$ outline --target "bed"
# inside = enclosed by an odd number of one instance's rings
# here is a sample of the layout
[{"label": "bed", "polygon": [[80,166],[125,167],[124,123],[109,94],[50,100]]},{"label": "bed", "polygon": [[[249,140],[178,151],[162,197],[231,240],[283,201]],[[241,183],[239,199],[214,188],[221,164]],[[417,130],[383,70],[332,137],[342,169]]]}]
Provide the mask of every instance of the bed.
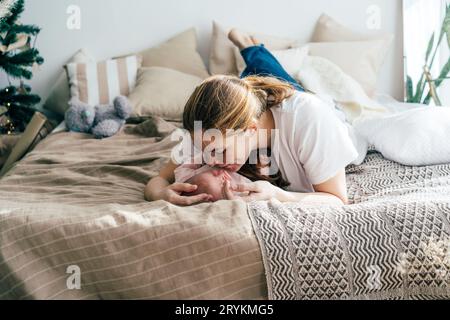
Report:
[{"label": "bed", "polygon": [[[440,279],[436,273],[441,267],[427,265],[412,275],[399,273],[397,269],[402,255],[409,254],[416,264],[427,258],[420,243],[428,239],[445,240],[450,234],[450,165],[426,167],[405,167],[383,159],[379,153],[370,153],[363,165],[347,167],[351,204],[344,207],[321,207],[304,204],[280,204],[275,201],[246,204],[240,201],[224,201],[187,207],[178,207],[161,201],[145,202],[143,194],[144,186],[167,158],[174,143],[168,134],[174,127],[166,121],[151,119],[138,124],[128,125],[117,136],[102,140],[93,139],[90,135],[63,131],[52,133],[0,180],[0,299],[266,299],[433,298],[449,296],[448,281]],[[380,285],[373,287],[365,285],[371,279]],[[354,234],[345,231],[352,225],[356,226]],[[328,262],[322,259],[329,254],[333,254]]]},{"label": "bed", "polygon": [[[145,202],[142,191],[149,178],[156,173],[173,145],[169,137],[161,140],[148,133],[147,122],[140,125],[129,125],[119,134],[110,139],[96,140],[89,135],[65,132],[54,133],[48,137],[11,170],[0,182],[0,258],[0,299],[134,299],[227,298],[231,299],[250,298],[258,299],[266,296],[264,273],[260,252],[247,215],[245,204],[238,202],[222,202],[187,208],[178,207],[162,202]],[[71,274],[66,273],[73,264],[80,269],[82,290],[69,290],[66,281]]]},{"label": "bed", "polygon": [[[162,201],[148,202],[144,199],[144,187],[168,158],[174,144],[169,135],[177,127],[161,118],[180,121],[186,100],[197,85],[211,74],[238,74],[238,55],[226,36],[230,28],[213,21],[211,47],[209,71],[197,51],[197,36],[194,28],[187,30],[159,45],[140,52],[147,77],[137,77],[137,84],[129,99],[135,98],[135,116],[151,117],[126,125],[121,132],[108,139],[96,140],[91,135],[57,130],[44,139],[0,180],[0,299],[366,299],[404,299],[449,298],[450,291],[450,164],[416,167],[404,166],[388,160],[376,152],[370,152],[363,163],[347,167],[347,180],[350,203],[345,206],[321,206],[304,203],[282,204],[276,201],[246,203],[236,200],[180,207]],[[378,75],[392,41],[391,34],[362,34],[353,31],[322,14],[311,38],[309,27],[289,28],[295,34],[304,34],[303,40],[265,35],[255,32],[269,49],[285,56],[287,65],[303,68],[300,81],[312,92],[321,93],[351,110],[373,110],[379,108],[369,97],[376,91]],[[63,117],[70,97],[68,76],[60,69],[60,76],[43,107]],[[401,75],[393,65],[401,60],[401,54],[392,52],[381,83],[399,96]],[[97,60],[81,49],[70,61],[82,64]],[[379,104],[400,111],[411,108],[386,97]],[[303,45],[311,45],[309,60],[303,53]],[[311,56],[322,58],[319,65]],[[330,70],[334,70],[336,77],[330,76]],[[154,35],[145,35],[147,42]]]}]

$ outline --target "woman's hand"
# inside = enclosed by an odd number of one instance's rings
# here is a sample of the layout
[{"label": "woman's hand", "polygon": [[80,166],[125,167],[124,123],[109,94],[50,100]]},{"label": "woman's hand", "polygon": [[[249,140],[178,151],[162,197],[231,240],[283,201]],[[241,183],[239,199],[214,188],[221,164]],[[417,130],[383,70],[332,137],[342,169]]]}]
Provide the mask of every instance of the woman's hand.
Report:
[{"label": "woman's hand", "polygon": [[[230,186],[229,181],[225,181],[223,193],[226,199],[231,200],[241,199],[248,202],[253,201],[266,201],[274,198],[281,202],[300,202],[309,205],[325,205],[340,206],[344,204],[339,198],[331,194],[318,192],[312,193],[303,193],[289,192],[277,187],[266,181],[258,181],[245,184],[241,184],[234,188]],[[248,193],[245,195],[236,195],[235,192],[244,193]]]},{"label": "woman's hand", "polygon": [[174,170],[179,166],[171,161],[169,161],[161,170],[159,175],[150,180],[144,190],[144,196],[147,201],[164,200],[176,205],[187,206],[202,202],[206,202],[211,200],[212,196],[208,194],[201,194],[193,196],[182,196],[181,193],[189,193],[193,192],[197,189],[196,185],[185,183],[175,183],[171,184],[169,181],[174,181]]},{"label": "woman's hand", "polygon": [[187,206],[203,202],[207,202],[211,200],[212,196],[208,194],[204,193],[198,195],[192,196],[184,196],[180,195],[184,192],[187,193],[193,192],[197,189],[196,185],[185,183],[174,183],[162,189],[158,196],[159,200],[164,200],[176,205]]},{"label": "woman's hand", "polygon": [[205,193],[193,196],[181,196],[182,192],[187,193],[193,192],[197,189],[196,185],[185,183],[176,183],[170,184],[163,178],[158,176],[152,179],[147,186],[145,192],[145,197],[148,201],[163,200],[167,201],[173,204],[183,206],[187,206],[202,202],[206,202],[211,200],[212,196]]},{"label": "woman's hand", "polygon": [[[255,201],[262,201],[269,200],[273,198],[280,199],[285,197],[281,196],[285,193],[285,191],[271,184],[270,182],[262,180],[244,184],[240,184],[235,187],[230,186],[229,181],[225,181],[224,186],[224,194],[226,199],[230,200],[241,199],[248,202]],[[245,193],[248,195],[238,196],[235,193],[235,192],[241,193]]]}]

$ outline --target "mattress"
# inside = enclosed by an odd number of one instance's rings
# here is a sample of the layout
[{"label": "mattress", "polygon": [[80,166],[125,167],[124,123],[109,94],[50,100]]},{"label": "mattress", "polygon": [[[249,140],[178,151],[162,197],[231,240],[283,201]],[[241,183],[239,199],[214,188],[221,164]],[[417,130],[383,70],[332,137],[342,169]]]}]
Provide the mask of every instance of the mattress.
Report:
[{"label": "mattress", "polygon": [[[398,259],[405,253],[414,268],[424,256],[421,244],[429,240],[446,241],[450,238],[450,164],[425,167],[408,167],[383,159],[379,153],[371,153],[362,165],[347,167],[347,181],[350,205],[337,208],[300,203],[294,204],[255,203],[248,205],[240,201],[223,201],[181,208],[162,201],[145,202],[143,191],[148,180],[157,174],[175,144],[168,135],[177,127],[160,120],[154,119],[135,125],[127,125],[123,131],[110,139],[96,140],[86,134],[57,131],[52,133],[0,180],[0,299],[299,299],[404,298],[449,297],[448,281],[440,281],[434,266],[426,266],[413,274],[413,280],[396,272]],[[380,286],[371,289],[366,286],[374,270],[381,270]],[[323,254],[346,253],[330,263],[322,259]],[[338,262],[340,274],[331,267]],[[335,290],[336,285],[343,287],[341,294]],[[281,239],[286,239],[286,247],[280,244]]]}]

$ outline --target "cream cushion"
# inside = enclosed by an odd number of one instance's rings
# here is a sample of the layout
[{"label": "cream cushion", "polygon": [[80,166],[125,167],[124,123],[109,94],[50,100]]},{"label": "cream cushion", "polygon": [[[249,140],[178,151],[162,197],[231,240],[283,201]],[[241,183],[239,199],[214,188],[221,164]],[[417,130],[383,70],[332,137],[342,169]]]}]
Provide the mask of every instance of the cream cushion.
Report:
[{"label": "cream cushion", "polygon": [[[223,26],[213,20],[213,26],[209,64],[210,74],[219,74],[238,75],[238,71],[235,58],[234,51],[235,46],[233,44],[228,38],[228,33],[232,28]],[[249,32],[248,33],[254,36],[269,49],[274,50],[278,50],[290,48],[297,40]]]},{"label": "cream cushion", "polygon": [[[50,93],[43,106],[44,109],[49,110],[63,116],[65,112],[68,108],[68,102],[70,99],[70,91],[68,78],[65,70],[63,69],[60,73],[55,83],[50,92]],[[93,62],[96,60],[84,49],[80,49],[69,61],[69,63],[82,63]]]},{"label": "cream cushion", "polygon": [[162,67],[174,69],[189,74],[194,75],[203,79],[209,76],[207,69],[200,55],[197,50],[197,37],[195,28],[192,28],[175,36],[164,43],[158,46],[139,52],[139,55],[142,56],[142,67]]},{"label": "cream cushion", "polygon": [[148,68],[140,68],[138,71],[135,89],[129,94],[129,99],[134,109],[132,116],[136,117],[149,116],[158,116],[166,120],[180,121],[187,101],[194,90],[203,80],[196,76],[184,73],[171,69],[159,67],[150,67]]},{"label": "cream cushion", "polygon": [[356,41],[379,40],[385,40],[389,44],[393,40],[393,36],[390,34],[364,34],[356,32],[348,28],[337,21],[331,17],[325,14],[323,14],[319,19],[316,25],[313,36],[311,42],[328,42],[351,41]]},{"label": "cream cushion", "polygon": [[[347,42],[347,44],[334,46],[328,45],[311,46],[311,55],[317,55],[326,58],[330,60],[342,68],[347,74],[351,76],[360,83],[368,95],[371,96],[375,93],[377,85],[379,72],[382,66],[394,38],[393,34],[379,33],[366,34],[355,32],[340,23],[328,15],[324,14],[318,19],[312,39],[312,42]],[[333,52],[326,53],[326,50],[333,50],[337,48],[336,56],[331,59]],[[351,50],[359,50],[362,52],[352,54]],[[347,55],[345,51],[349,52],[348,59],[344,59],[343,55]],[[349,44],[349,42],[362,42],[361,44]],[[361,60],[352,60],[356,58]]]},{"label": "cream cushion", "polygon": [[387,49],[385,40],[374,40],[370,41],[346,42],[331,42],[309,43],[309,55],[321,57],[326,59],[332,62],[338,66],[347,74],[357,81],[363,88],[367,95],[373,96],[376,91],[379,73],[387,53]]}]

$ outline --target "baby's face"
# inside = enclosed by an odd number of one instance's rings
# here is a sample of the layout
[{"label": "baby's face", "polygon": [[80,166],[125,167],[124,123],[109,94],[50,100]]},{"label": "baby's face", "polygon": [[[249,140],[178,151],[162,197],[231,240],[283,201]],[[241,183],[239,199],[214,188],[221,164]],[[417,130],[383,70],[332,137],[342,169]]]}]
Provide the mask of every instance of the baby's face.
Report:
[{"label": "baby's face", "polygon": [[212,169],[197,175],[188,180],[187,183],[197,185],[196,191],[185,195],[191,196],[204,193],[210,194],[212,197],[211,201],[216,201],[226,199],[224,192],[224,185],[225,181],[230,181],[230,186],[233,187],[240,183],[239,179],[235,173],[230,174],[225,170],[212,168]]}]

